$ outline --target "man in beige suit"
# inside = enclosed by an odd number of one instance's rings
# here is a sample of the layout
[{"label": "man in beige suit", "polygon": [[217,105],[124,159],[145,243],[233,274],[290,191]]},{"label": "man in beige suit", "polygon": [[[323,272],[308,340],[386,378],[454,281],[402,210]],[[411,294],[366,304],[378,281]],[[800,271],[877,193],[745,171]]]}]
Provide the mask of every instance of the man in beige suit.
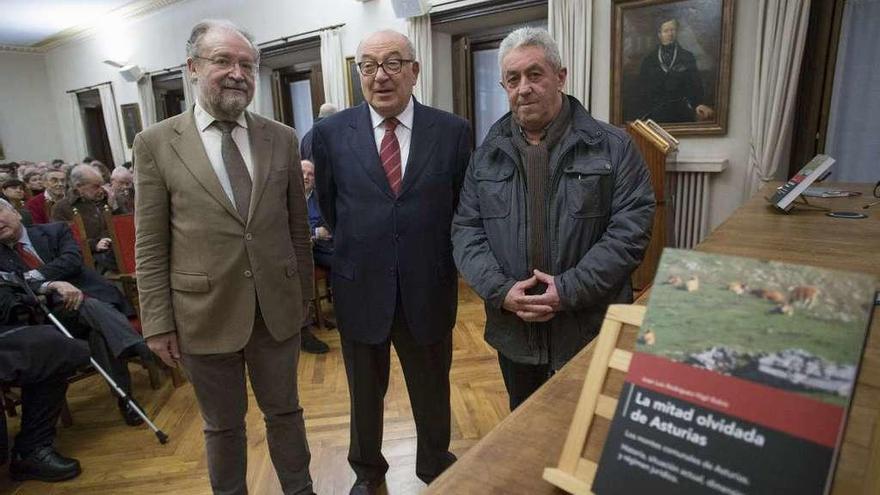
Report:
[{"label": "man in beige suit", "polygon": [[136,247],[138,281],[144,334],[151,349],[172,367],[180,362],[192,381],[203,416],[209,474],[214,494],[246,494],[246,459],[245,414],[247,406],[245,366],[266,424],[268,449],[285,494],[313,493],[308,467],[310,459],[301,407],[298,402],[296,375],[303,308],[311,296],[313,270],[305,200],[296,139],[293,129],[245,111],[253,96],[259,53],[251,37],[227,21],[204,21],[196,25],[187,44],[187,70],[196,88],[197,104],[187,112],[152,126],[136,136],[133,148],[136,183],[137,238]]}]

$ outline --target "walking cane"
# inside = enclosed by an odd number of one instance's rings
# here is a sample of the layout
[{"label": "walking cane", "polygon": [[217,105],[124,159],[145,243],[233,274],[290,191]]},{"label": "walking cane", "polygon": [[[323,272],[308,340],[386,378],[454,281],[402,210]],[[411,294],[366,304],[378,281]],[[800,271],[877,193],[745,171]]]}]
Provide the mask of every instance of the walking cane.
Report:
[{"label": "walking cane", "polygon": [[[122,399],[126,401],[153,431],[161,444],[167,443],[168,439],[168,435],[161,431],[145,414],[137,404],[109,375],[95,360],[94,358],[90,357],[90,363],[99,373],[110,386],[113,391]],[[68,338],[75,339],[66,328],[55,316],[44,302],[36,296],[32,289],[21,274],[10,272],[0,272],[0,276],[2,280],[23,288],[27,294],[37,302],[42,310],[58,330]]]}]

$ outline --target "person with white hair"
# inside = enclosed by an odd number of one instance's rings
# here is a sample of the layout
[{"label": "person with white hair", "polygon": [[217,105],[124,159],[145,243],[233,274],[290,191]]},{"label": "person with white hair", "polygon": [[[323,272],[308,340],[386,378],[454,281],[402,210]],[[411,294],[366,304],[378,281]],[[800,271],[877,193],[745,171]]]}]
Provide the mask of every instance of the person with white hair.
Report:
[{"label": "person with white hair", "polygon": [[[312,160],[312,128],[303,136],[300,145],[300,154],[302,160]],[[336,105],[328,102],[329,103],[324,103],[320,106],[317,118],[314,120],[313,125],[317,124],[322,120],[331,116],[337,113],[338,109]]]},{"label": "person with white hair", "polygon": [[77,210],[85,229],[88,244],[94,255],[96,267],[100,272],[114,271],[118,268],[111,247],[111,240],[108,228],[104,219],[104,208],[110,208],[104,179],[99,169],[91,165],[82,164],[72,168],[70,175],[70,181],[71,193],[56,203],[51,213],[51,220],[69,222],[74,220],[74,210]]},{"label": "person with white hair", "polygon": [[487,342],[495,348],[513,410],[598,334],[608,303],[633,301],[630,274],[640,263],[650,237],[654,211],[654,199],[648,171],[636,147],[622,129],[595,120],[577,99],[563,92],[568,71],[562,65],[556,43],[546,30],[528,27],[514,30],[500,44],[501,84],[508,96],[510,112],[496,122],[474,155],[465,180],[452,228],[455,261],[462,276],[485,301]]},{"label": "person with white hair", "polygon": [[133,183],[134,179],[131,171],[122,167],[115,167],[111,173],[110,178],[110,183],[107,189],[108,193],[108,201],[114,212],[119,214],[134,213],[134,187]]}]

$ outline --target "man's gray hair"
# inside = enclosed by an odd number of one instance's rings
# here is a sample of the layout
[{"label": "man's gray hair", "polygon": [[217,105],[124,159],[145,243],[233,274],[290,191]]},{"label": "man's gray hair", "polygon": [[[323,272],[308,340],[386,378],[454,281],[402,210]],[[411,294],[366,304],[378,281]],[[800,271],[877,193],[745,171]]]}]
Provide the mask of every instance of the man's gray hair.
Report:
[{"label": "man's gray hair", "polygon": [[[406,48],[409,52],[408,57],[417,62],[415,48],[409,37],[402,33],[391,29],[384,29],[372,33],[362,38],[357,47],[356,52],[356,62],[361,62],[361,49],[364,41],[378,34],[391,34],[401,36],[405,41]],[[400,54],[406,56],[406,54]]]},{"label": "man's gray hair", "polygon": [[19,211],[10,203],[6,200],[2,198],[0,198],[0,209],[8,209],[17,212]]},{"label": "man's gray hair", "polygon": [[73,188],[77,188],[91,178],[96,178],[103,183],[103,178],[99,170],[87,164],[82,164],[74,167],[70,173],[70,183]]},{"label": "man's gray hair", "polygon": [[545,59],[553,70],[557,71],[563,68],[561,58],[557,44],[547,30],[541,28],[529,27],[524,27],[515,30],[505,37],[501,43],[499,48],[498,61],[503,73],[503,60],[510,51],[522,47],[528,47],[533,46],[542,48],[545,54]]},{"label": "man's gray hair", "polygon": [[318,116],[320,118],[325,118],[330,116],[338,112],[338,109],[336,105],[328,102],[321,105],[319,109]]},{"label": "man's gray hair", "polygon": [[131,171],[123,167],[115,167],[111,173],[111,179],[132,179],[133,175]]},{"label": "man's gray hair", "polygon": [[255,62],[259,64],[260,55],[260,51],[256,44],[254,36],[247,31],[239,27],[231,21],[223,19],[204,19],[195,25],[192,29],[191,34],[186,44],[186,52],[188,58],[194,58],[200,55],[201,51],[201,42],[205,35],[212,29],[226,29],[236,32],[245,38],[249,43],[253,49]]}]

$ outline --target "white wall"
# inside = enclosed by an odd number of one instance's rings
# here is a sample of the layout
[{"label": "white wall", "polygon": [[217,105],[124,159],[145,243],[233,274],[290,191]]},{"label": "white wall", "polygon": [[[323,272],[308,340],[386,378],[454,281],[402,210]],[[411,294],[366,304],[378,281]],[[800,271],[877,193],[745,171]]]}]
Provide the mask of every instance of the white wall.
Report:
[{"label": "white wall", "polygon": [[[757,10],[742,2],[736,2],[734,11],[733,58],[732,62],[728,125],[727,135],[715,137],[685,137],[680,139],[679,158],[688,160],[724,158],[729,159],[728,168],[711,183],[714,201],[710,208],[710,228],[714,228],[723,221],[744,201],[748,154],[754,68],[756,49]],[[607,121],[610,115],[611,23],[612,12],[611,0],[594,0],[594,12],[592,46],[593,61],[591,87],[592,99],[591,112],[597,118]]]},{"label": "white wall", "polygon": [[62,148],[58,140],[59,124],[52,101],[46,96],[50,95],[44,54],[0,52],[0,142],[3,146],[6,157],[4,161],[49,161],[62,155]]},{"label": "white wall", "polygon": [[[47,66],[50,83],[49,92],[55,109],[60,114],[59,128],[69,128],[65,91],[107,81],[112,81],[117,106],[138,101],[137,84],[124,81],[112,67],[101,62],[106,59],[137,64],[146,71],[154,71],[181,64],[185,59],[185,42],[193,25],[203,18],[227,18],[252,32],[260,43],[344,22],[342,34],[344,56],[354,55],[358,41],[363,35],[381,28],[391,28],[406,33],[405,21],[395,18],[389,0],[377,0],[363,3],[352,0],[305,0],[287,1],[265,0],[190,0],[166,7],[150,15],[131,22],[115,21],[93,37],[65,44],[47,53]],[[62,133],[63,158],[75,160],[75,143],[70,133]],[[267,95],[259,99],[260,108],[271,108],[271,97]],[[260,85],[261,91],[270,87],[265,83]],[[130,158],[130,149],[125,152]]]}]

